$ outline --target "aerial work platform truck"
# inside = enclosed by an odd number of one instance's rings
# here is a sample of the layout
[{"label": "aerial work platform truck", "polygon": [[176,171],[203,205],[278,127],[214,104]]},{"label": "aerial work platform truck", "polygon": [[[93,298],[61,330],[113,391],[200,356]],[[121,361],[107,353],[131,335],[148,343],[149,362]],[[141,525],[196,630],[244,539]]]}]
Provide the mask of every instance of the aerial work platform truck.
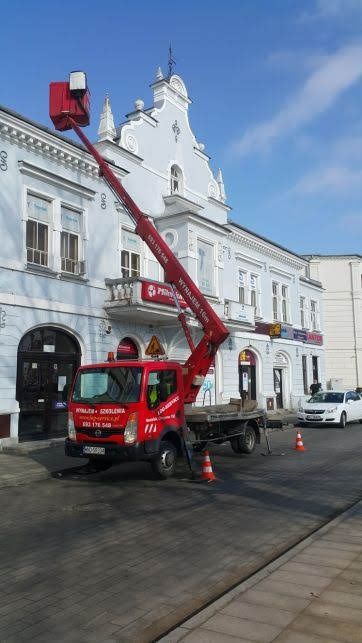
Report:
[{"label": "aerial work platform truck", "polygon": [[[89,95],[85,73],[72,71],[67,82],[50,83],[50,116],[57,131],[73,129],[98,164],[100,175],[126,210],[135,225],[135,231],[148,246],[164,270],[165,280],[171,286],[180,322],[190,349],[190,356],[184,364],[164,359],[150,359],[122,361],[111,359],[102,363],[82,365],[78,370],[69,395],[68,437],[65,446],[66,455],[88,458],[95,469],[101,470],[121,461],[149,461],[159,478],[167,478],[174,474],[177,456],[186,454],[190,464],[190,443],[195,450],[201,450],[210,442],[222,443],[228,441],[236,453],[251,453],[265,426],[265,412],[259,409],[246,412],[240,399],[230,400],[230,404],[198,407],[192,406],[210,368],[213,364],[217,350],[229,335],[228,330],[151,222],[141,211],[114,174],[110,166],[88,139],[81,128],[89,125]],[[187,322],[186,315],[179,302],[180,295],[197,320],[204,333],[195,347]]]}]

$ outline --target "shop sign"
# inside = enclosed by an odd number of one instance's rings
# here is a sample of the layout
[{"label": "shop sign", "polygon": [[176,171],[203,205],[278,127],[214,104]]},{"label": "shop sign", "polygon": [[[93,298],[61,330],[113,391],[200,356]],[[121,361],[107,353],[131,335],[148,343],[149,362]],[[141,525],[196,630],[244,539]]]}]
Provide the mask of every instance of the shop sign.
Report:
[{"label": "shop sign", "polygon": [[293,328],[290,326],[285,325],[281,325],[281,328],[280,337],[286,339],[294,339],[294,335]]},{"label": "shop sign", "polygon": [[[155,303],[167,305],[171,306],[175,306],[174,298],[173,293],[172,287],[166,284],[161,284],[154,282],[147,281],[143,281],[142,284],[141,294],[142,300],[155,302]],[[184,301],[179,293],[176,293],[179,303],[182,308],[186,308],[187,306],[186,302]]]},{"label": "shop sign", "polygon": [[319,333],[311,332],[307,332],[307,340],[305,340],[309,343],[320,345],[324,344],[323,343],[323,336]]},{"label": "shop sign", "polygon": [[307,332],[303,330],[299,329],[293,329],[293,337],[296,341],[305,342],[307,341]]},{"label": "shop sign", "polygon": [[275,323],[277,324],[273,324],[270,326],[269,333],[270,337],[277,337],[279,338],[281,334],[281,324],[279,323]]}]

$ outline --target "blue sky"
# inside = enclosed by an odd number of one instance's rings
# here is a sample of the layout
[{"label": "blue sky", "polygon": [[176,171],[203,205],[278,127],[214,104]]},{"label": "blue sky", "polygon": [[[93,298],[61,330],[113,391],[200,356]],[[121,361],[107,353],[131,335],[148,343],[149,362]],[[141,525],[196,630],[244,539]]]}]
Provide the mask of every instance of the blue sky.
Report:
[{"label": "blue sky", "polygon": [[168,46],[171,39],[177,64],[174,72],[181,74],[194,101],[190,111],[191,124],[198,140],[204,142],[214,169],[222,168],[232,219],[299,253],[362,253],[362,0],[224,0],[185,0],[181,2],[108,0],[104,2],[64,0],[60,3],[37,0],[2,0],[0,16],[0,37],[2,56],[0,71],[0,103],[49,126],[48,107],[48,85],[51,80],[64,80],[71,69],[86,69],[92,94],[93,124],[89,134],[95,136],[105,91],[109,92],[116,124],[132,109],[135,98],[142,98],[148,107],[151,102],[150,83],[159,64],[166,71]]}]

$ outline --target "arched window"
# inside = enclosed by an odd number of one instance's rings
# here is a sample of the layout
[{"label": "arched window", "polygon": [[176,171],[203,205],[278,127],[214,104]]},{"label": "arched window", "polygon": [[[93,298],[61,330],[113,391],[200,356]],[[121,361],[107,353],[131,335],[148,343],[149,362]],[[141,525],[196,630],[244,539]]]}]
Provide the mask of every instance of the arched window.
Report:
[{"label": "arched window", "polygon": [[183,178],[181,169],[176,165],[171,166],[170,187],[171,194],[182,194],[183,190]]}]

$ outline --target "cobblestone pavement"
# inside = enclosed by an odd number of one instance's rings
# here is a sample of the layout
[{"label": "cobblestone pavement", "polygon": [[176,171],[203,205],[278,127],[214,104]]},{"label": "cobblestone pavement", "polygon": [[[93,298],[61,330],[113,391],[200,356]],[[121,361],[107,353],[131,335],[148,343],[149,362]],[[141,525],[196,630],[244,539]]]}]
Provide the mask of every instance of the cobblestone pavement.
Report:
[{"label": "cobblestone pavement", "polygon": [[362,501],[354,506],[246,581],[161,639],[160,643],[176,643],[180,641],[187,643],[252,643],[256,641],[266,643],[361,643],[362,637]]},{"label": "cobblestone pavement", "polygon": [[[211,455],[218,482],[207,485],[190,482],[182,463],[174,480],[160,482],[154,480],[148,464],[124,465],[97,475],[83,475],[77,473],[0,491],[1,521],[0,550],[0,641],[78,642],[151,641],[263,566],[361,497],[361,465],[362,427],[354,424],[344,431],[336,428],[309,428],[302,431],[306,453],[294,452],[295,431],[274,432],[272,436],[273,456],[260,457],[260,448],[251,456],[236,456],[226,444],[211,450]],[[58,461],[54,448],[50,468],[55,468]],[[38,459],[46,455],[29,454]]]}]

